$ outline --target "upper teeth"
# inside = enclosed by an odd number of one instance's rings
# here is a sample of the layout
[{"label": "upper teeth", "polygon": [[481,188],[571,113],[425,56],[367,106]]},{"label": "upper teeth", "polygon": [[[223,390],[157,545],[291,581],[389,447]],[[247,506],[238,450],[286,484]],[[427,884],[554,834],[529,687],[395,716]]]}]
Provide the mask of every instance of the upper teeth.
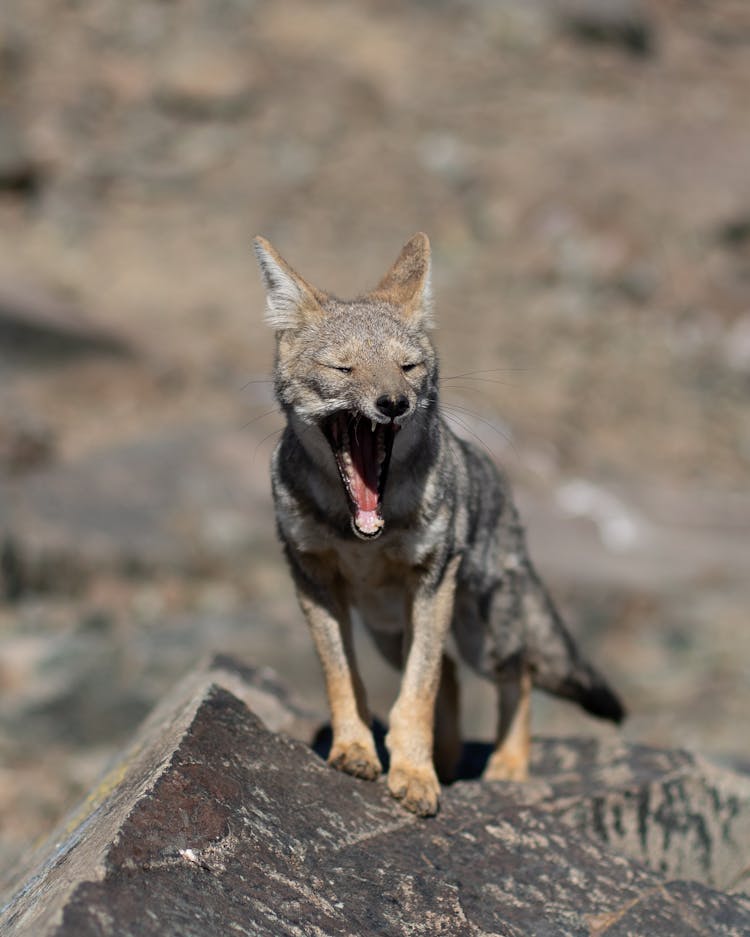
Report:
[{"label": "upper teeth", "polygon": [[377,432],[376,431],[377,424],[375,420],[371,420],[371,428],[373,433]]}]

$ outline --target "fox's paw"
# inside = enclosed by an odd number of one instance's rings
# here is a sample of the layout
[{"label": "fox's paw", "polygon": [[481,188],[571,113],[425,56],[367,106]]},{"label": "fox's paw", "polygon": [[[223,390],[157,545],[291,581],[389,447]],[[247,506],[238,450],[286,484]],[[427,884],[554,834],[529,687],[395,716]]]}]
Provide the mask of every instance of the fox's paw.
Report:
[{"label": "fox's paw", "polygon": [[388,787],[391,794],[395,799],[399,800],[406,809],[420,816],[431,816],[437,813],[439,804],[440,786],[433,765],[421,766],[403,765],[393,765],[388,774]]},{"label": "fox's paw", "polygon": [[514,754],[500,751],[493,754],[488,762],[483,775],[483,780],[523,781],[527,780],[529,775],[528,766],[528,756],[523,754]]},{"label": "fox's paw", "polygon": [[381,765],[372,743],[369,746],[360,742],[352,742],[348,743],[335,743],[332,747],[328,759],[328,764],[337,769],[354,776],[368,780],[375,780],[381,773]]}]

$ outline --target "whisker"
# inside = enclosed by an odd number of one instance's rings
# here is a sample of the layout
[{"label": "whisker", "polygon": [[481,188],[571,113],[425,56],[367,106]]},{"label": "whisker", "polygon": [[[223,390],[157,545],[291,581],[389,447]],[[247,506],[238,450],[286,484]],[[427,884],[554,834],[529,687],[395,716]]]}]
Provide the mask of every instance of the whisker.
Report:
[{"label": "whisker", "polygon": [[505,433],[489,420],[481,416],[471,409],[454,403],[444,403],[443,406],[455,410],[463,412],[471,416],[501,435],[509,442],[512,442]]},{"label": "whisker", "polygon": [[257,379],[250,379],[239,388],[240,391],[245,389],[249,386],[255,384],[274,384],[274,378],[259,378]]},{"label": "whisker", "polygon": [[459,406],[455,404],[442,404],[443,409],[447,409],[460,412],[472,417],[493,430],[498,436],[502,437],[505,441],[513,450],[517,457],[520,455],[510,435],[504,432],[490,421],[480,416],[469,408]]},{"label": "whisker", "polygon": [[[449,410],[462,412],[472,417],[487,426],[500,436],[518,453],[511,437],[500,429],[490,421],[482,417],[473,410],[458,404],[440,400],[440,408],[442,411]],[[434,394],[425,396],[425,400],[436,401],[438,398],[437,390]]]},{"label": "whisker", "polygon": [[445,376],[441,376],[441,381],[450,380],[456,378],[468,377],[479,374],[503,373],[510,372],[524,372],[528,370],[527,368],[494,368],[490,369],[481,369],[465,372],[455,375]]},{"label": "whisker", "polygon": [[475,433],[459,417],[454,414],[445,413],[445,418],[454,422],[475,438],[478,443],[485,449],[490,457],[494,459],[494,455],[485,442]]},{"label": "whisker", "polygon": [[257,421],[266,417],[274,413],[281,413],[281,409],[277,406],[255,417],[243,425],[241,429],[245,429]]},{"label": "whisker", "polygon": [[[479,393],[487,395],[497,393],[491,389],[469,385],[449,383],[449,384],[443,386],[443,392],[458,391]],[[499,384],[514,389],[518,389],[518,385],[502,382],[497,382],[493,381],[488,383]]]},{"label": "whisker", "polygon": [[259,441],[255,448],[253,455],[253,464],[257,457],[260,447],[266,442],[273,437],[278,435],[284,431],[284,426],[275,430],[268,434]]},{"label": "whisker", "polygon": [[514,388],[518,388],[519,385],[510,382],[488,378],[475,377],[468,375],[454,375],[456,376],[442,378],[442,383],[445,384],[455,380],[462,379],[480,383],[485,383]]}]

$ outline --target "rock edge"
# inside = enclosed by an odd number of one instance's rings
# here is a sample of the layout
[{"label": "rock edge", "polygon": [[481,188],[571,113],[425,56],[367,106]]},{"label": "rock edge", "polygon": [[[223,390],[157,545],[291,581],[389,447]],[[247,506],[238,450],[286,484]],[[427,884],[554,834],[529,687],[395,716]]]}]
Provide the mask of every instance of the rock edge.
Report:
[{"label": "rock edge", "polygon": [[534,754],[535,780],[527,784],[460,782],[445,790],[440,816],[427,822],[405,814],[389,797],[383,783],[366,783],[332,771],[300,738],[311,738],[318,721],[267,672],[221,657],[188,676],[149,717],[118,764],[19,876],[20,883],[0,911],[0,933],[38,937],[197,935],[228,933],[263,935],[524,935],[630,935],[740,937],[750,931],[750,898],[738,889],[747,888],[745,844],[750,840],[750,781],[685,754],[583,740],[537,741]]}]

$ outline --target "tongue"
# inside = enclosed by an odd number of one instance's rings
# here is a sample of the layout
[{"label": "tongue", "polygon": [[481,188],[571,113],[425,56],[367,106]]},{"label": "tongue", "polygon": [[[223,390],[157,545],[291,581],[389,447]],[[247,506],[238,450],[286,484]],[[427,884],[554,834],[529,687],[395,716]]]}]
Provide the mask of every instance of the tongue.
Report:
[{"label": "tongue", "polygon": [[354,521],[358,530],[365,534],[371,535],[379,532],[384,525],[384,521],[376,510],[364,511],[357,509]]},{"label": "tongue", "polygon": [[384,526],[378,512],[378,491],[377,491],[379,468],[377,457],[377,431],[373,432],[361,425],[351,436],[352,480],[351,490],[356,506],[355,524],[364,533],[374,533]]}]

